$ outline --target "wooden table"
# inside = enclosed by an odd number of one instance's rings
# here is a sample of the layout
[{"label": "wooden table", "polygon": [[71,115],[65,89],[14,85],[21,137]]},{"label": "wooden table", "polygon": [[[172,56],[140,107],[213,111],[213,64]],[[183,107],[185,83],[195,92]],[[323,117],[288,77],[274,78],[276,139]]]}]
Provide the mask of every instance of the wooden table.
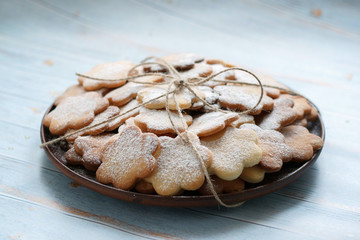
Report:
[{"label": "wooden table", "polygon": [[[43,0],[11,1],[1,0],[0,6],[0,239],[161,239],[165,238],[212,239],[360,239],[360,183],[359,179],[360,127],[360,5],[358,1],[292,1],[288,0],[272,1],[174,1],[127,1]],[[57,96],[66,88],[76,82],[75,72],[84,72],[98,63],[127,59],[137,62],[149,55],[161,56],[177,52],[193,52],[206,57],[221,58],[249,69],[271,75],[310,98],[320,108],[326,127],[326,144],[318,161],[307,173],[295,182],[279,191],[247,202],[242,206],[234,209],[218,208],[167,208],[147,206],[124,202],[101,195],[76,184],[66,177],[54,167],[40,148],[39,129],[44,112]]]}]

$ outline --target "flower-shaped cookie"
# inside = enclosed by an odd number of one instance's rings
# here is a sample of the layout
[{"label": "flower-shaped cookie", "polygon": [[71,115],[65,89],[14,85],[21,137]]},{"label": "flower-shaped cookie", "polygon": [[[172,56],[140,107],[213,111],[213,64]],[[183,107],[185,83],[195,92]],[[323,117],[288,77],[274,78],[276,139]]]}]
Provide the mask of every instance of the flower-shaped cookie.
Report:
[{"label": "flower-shaped cookie", "polygon": [[189,130],[200,137],[208,136],[218,132],[222,130],[228,125],[239,118],[239,116],[237,113],[233,113],[229,112],[230,113],[216,112],[208,112],[210,113],[205,113],[194,119],[192,123],[189,128]]},{"label": "flower-shaped cookie", "polygon": [[84,94],[86,92],[82,86],[80,85],[74,85],[67,88],[64,93],[55,99],[54,104],[56,106],[58,105],[67,98],[70,97],[78,96]]},{"label": "flower-shaped cookie", "polygon": [[257,133],[258,137],[258,145],[262,150],[262,159],[259,164],[259,165],[268,172],[275,172],[280,170],[284,162],[289,162],[292,158],[292,152],[289,146],[285,142],[285,138],[280,132],[273,130],[265,130],[253,124],[245,124],[240,127],[240,129],[249,129],[253,130]]},{"label": "flower-shaped cookie", "polygon": [[[240,86],[229,85],[225,86],[217,86],[213,89],[220,94],[219,101],[221,106],[225,108],[230,108],[230,109],[243,111],[248,110],[254,107],[258,101],[260,94],[260,88],[256,87],[248,86]],[[274,102],[270,97],[264,95],[260,103],[250,114],[255,115],[260,114],[262,110],[272,110]]]},{"label": "flower-shaped cookie", "polygon": [[[135,65],[128,61],[118,61],[120,62],[107,63],[101,64],[94,67],[89,71],[84,74],[91,77],[106,79],[116,79],[123,78],[127,77],[130,69]],[[89,79],[87,78],[79,77],[78,80],[81,85],[83,85],[84,89],[88,91],[96,90],[104,87],[109,88],[114,88],[119,87],[125,84],[126,82],[125,80],[113,81],[101,81]]]},{"label": "flower-shaped cookie", "polygon": [[120,109],[119,115],[123,115],[115,119],[108,123],[109,125],[107,131],[111,131],[117,128],[125,122],[126,120],[139,114],[141,107],[136,108],[134,108],[138,106],[138,102],[135,100],[133,100],[121,108]]},{"label": "flower-shaped cookie", "polygon": [[[143,89],[139,91],[137,96],[137,100],[141,103],[147,102],[166,93],[168,89],[164,86],[157,86],[155,87],[150,87]],[[191,93],[188,89],[182,89],[182,92],[175,93],[176,101],[178,102],[180,109],[186,109],[191,108],[192,104],[199,101],[196,96]],[[165,96],[150,102],[145,105],[146,108],[153,109],[164,109],[166,106],[166,98]],[[169,110],[176,110],[176,105],[173,94],[169,94],[168,103],[169,101]],[[205,94],[199,90],[195,87],[192,87],[192,89],[199,97],[203,99],[205,98]]]},{"label": "flower-shaped cookie", "polygon": [[[103,134],[95,136],[89,136],[79,137],[75,140],[74,144],[74,148],[77,154],[82,157],[82,160],[80,164],[84,165],[85,168],[91,171],[96,171],[99,166],[100,166],[101,162],[101,156],[103,148],[114,134],[108,133],[110,134]],[[76,164],[75,162],[71,161],[71,159],[67,159],[68,163],[72,164]]]},{"label": "flower-shaped cookie", "polygon": [[156,156],[159,145],[159,141],[156,135],[149,133],[141,133],[140,129],[134,126],[127,127],[115,137],[111,138],[104,150],[101,158],[102,162],[96,173],[96,177],[99,182],[106,184],[112,183],[114,187],[126,190],[131,189],[135,184],[137,179],[141,179],[149,176],[153,172],[156,167]]},{"label": "flower-shaped cookie", "polygon": [[[160,135],[171,133],[175,134],[176,132],[171,123],[167,111],[163,110],[152,110],[144,108],[140,110],[140,114],[134,118],[134,123],[144,132],[149,132],[154,133]],[[176,128],[179,132],[183,132],[185,130],[183,124],[179,115],[175,112],[170,112],[171,118]],[[183,114],[185,123],[189,126],[192,122],[192,116],[185,114]]]},{"label": "flower-shaped cookie", "polygon": [[[107,122],[102,124],[95,127],[92,127],[93,126],[102,122],[120,113],[120,109],[118,107],[114,106],[109,106],[106,110],[95,116],[94,120],[87,126],[91,126],[92,128],[82,131],[76,134],[70,136],[65,139],[69,142],[70,142],[74,141],[77,137],[81,136],[92,135],[97,135],[108,130],[111,122]],[[74,129],[68,129],[66,133],[67,134],[68,134],[75,131]]]},{"label": "flower-shaped cookie", "polygon": [[[227,69],[230,67],[235,67],[220,60],[207,60],[206,63],[211,65],[212,69],[212,74],[215,74]],[[220,80],[234,80],[236,79],[235,75],[235,71],[227,71],[215,77],[215,79]],[[223,82],[219,82],[211,80],[206,82],[202,85],[208,86],[213,88],[214,87],[220,85],[225,85],[225,83]]]},{"label": "flower-shaped cookie", "polygon": [[246,129],[241,129],[230,127],[228,127],[220,132],[210,136],[201,139],[201,143],[212,151],[213,155],[213,161],[209,169],[209,172],[225,180],[233,180],[239,177],[242,172],[244,167],[250,167],[259,163],[262,158],[262,152],[257,144],[258,140],[256,133],[252,130]]},{"label": "flower-shaped cookie", "polygon": [[131,101],[131,100],[136,98],[137,94],[140,90],[148,87],[152,85],[146,84],[145,83],[158,82],[159,82],[163,81],[163,77],[155,76],[143,76],[145,77],[140,77],[135,79],[136,81],[143,82],[144,84],[129,82],[122,86],[108,93],[105,97],[109,100],[110,104],[118,106],[122,106]]},{"label": "flower-shaped cookie", "polygon": [[238,128],[242,125],[248,123],[254,124],[255,123],[254,118],[254,116],[252,115],[245,114],[241,114],[238,119],[231,123],[230,126]]},{"label": "flower-shaped cookie", "polygon": [[193,68],[187,71],[181,72],[179,73],[182,79],[194,78],[205,77],[206,77],[212,74],[213,70],[211,66],[207,64],[203,63],[199,63],[201,64],[195,64]]},{"label": "flower-shaped cookie", "polygon": [[55,109],[45,116],[43,123],[47,127],[49,127],[50,132],[55,135],[60,135],[65,133],[70,128],[74,129],[78,129],[83,127],[91,123],[95,117],[95,115],[103,111],[107,108],[109,104],[107,99],[103,98],[99,93],[93,92],[89,92],[82,95],[74,97],[68,97],[58,105]]},{"label": "flower-shaped cookie", "polygon": [[[201,187],[205,178],[200,164],[200,160],[190,144],[183,141],[179,135],[175,138],[165,137],[159,137],[161,149],[161,153],[157,158],[157,167],[151,176],[145,180],[152,183],[154,188],[159,195],[174,195],[183,189],[186,190],[195,190]],[[189,137],[200,154],[205,166],[210,166],[212,159],[212,154],[208,148],[200,145],[199,137],[189,132]],[[181,135],[185,136],[185,132]]]},{"label": "flower-shaped cookie", "polygon": [[262,116],[261,115],[261,120],[257,121],[258,124],[261,128],[269,130],[278,130],[278,131],[284,126],[291,124],[297,117],[297,116],[296,112],[292,108],[294,104],[293,100],[290,98],[282,98],[281,96],[281,98],[274,100],[274,106],[273,110],[269,113]]},{"label": "flower-shaped cookie", "polygon": [[[280,94],[286,92],[287,87],[274,79],[272,77],[264,75],[260,75],[256,74],[259,78],[262,84],[281,88],[286,90],[280,90],[276,88],[268,87],[264,87],[265,93],[270,97],[275,98],[279,98]],[[235,76],[237,80],[242,82],[254,84],[258,84],[257,80],[252,76],[245,72],[240,71],[236,71]]]},{"label": "flower-shaped cookie", "polygon": [[281,132],[285,137],[285,142],[290,148],[292,152],[293,157],[292,161],[301,162],[310,160],[313,155],[313,150],[319,150],[323,145],[323,141],[320,137],[310,133],[307,128],[300,126],[292,125],[282,128]]},{"label": "flower-shaped cookie", "polygon": [[[163,59],[170,64],[179,71],[185,71],[190,69],[194,67],[195,63],[198,63],[203,61],[204,59],[201,57],[191,53],[180,53],[182,54],[177,54],[169,55],[161,58]],[[166,69],[159,65],[148,65],[144,66],[144,71],[147,72],[166,72]]]},{"label": "flower-shaped cookie", "polygon": [[285,95],[281,95],[280,98],[289,98],[293,100],[294,101],[293,110],[296,114],[297,115],[296,119],[303,119],[305,115],[307,115],[311,113],[312,107],[309,103],[304,97],[291,95],[287,94],[283,94]]}]

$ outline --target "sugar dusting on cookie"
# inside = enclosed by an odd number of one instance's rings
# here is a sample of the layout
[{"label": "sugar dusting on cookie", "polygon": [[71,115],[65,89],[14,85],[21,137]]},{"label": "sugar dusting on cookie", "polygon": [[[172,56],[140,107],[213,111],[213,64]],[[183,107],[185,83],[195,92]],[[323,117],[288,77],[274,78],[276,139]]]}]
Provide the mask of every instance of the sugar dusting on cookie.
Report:
[{"label": "sugar dusting on cookie", "polygon": [[208,172],[212,173],[225,180],[233,180],[239,177],[244,167],[250,167],[260,163],[262,156],[262,152],[257,143],[258,139],[256,133],[252,130],[239,129],[231,127],[228,127],[221,132],[215,134],[201,139],[201,143],[212,151],[213,155],[213,161]]},{"label": "sugar dusting on cookie", "polygon": [[[190,190],[195,190],[201,187],[204,181],[204,174],[202,171],[199,160],[195,152],[189,144],[184,142],[179,136],[175,138],[165,137],[160,137],[161,152],[157,159],[158,165],[154,172],[147,180],[152,183],[154,188],[159,195],[173,195],[178,193],[181,189]],[[189,136],[199,152],[206,167],[208,167],[212,160],[212,154],[209,149],[200,145],[200,141],[196,135],[189,133]]]}]

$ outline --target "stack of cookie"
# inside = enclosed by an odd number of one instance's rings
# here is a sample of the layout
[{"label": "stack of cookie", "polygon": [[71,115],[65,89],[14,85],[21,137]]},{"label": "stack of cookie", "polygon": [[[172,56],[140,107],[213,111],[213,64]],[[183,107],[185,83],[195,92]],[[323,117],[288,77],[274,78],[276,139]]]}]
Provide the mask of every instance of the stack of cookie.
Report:
[{"label": "stack of cookie", "polygon": [[[166,196],[181,195],[185,191],[197,191],[196,194],[207,195],[211,194],[210,187],[204,176],[200,161],[203,161],[212,180],[212,186],[218,194],[242,191],[248,183],[260,183],[267,174],[280,171],[284,163],[291,161],[304,162],[312,158],[314,151],[322,148],[323,142],[321,138],[310,133],[306,127],[310,121],[314,121],[318,116],[317,110],[303,97],[289,93],[285,86],[266,76],[258,76],[262,83],[266,85],[261,102],[253,109],[259,99],[260,87],[251,85],[258,82],[250,75],[236,70],[228,71],[216,77],[217,81],[212,80],[205,82],[200,86],[192,86],[192,90],[197,96],[185,88],[169,96],[168,100],[164,97],[159,97],[168,91],[167,69],[161,64],[146,65],[132,69],[135,65],[126,61],[98,65],[85,74],[94,78],[109,79],[120,79],[116,81],[96,80],[79,76],[79,84],[69,87],[53,104],[57,107],[45,116],[43,123],[53,135],[63,136],[85,127],[87,129],[66,137],[67,145],[66,160],[69,165],[82,165],[87,170],[96,172],[96,179],[103,184],[111,184],[116,188]],[[235,66],[219,60],[206,59],[192,54],[178,54],[162,58],[177,70],[182,79],[203,78]],[[153,72],[162,73],[155,76],[142,76],[135,79],[140,83],[120,80],[127,77]],[[183,141],[185,135],[190,138],[193,146]],[[184,115],[179,117],[176,103]],[[228,111],[213,111],[214,107]],[[167,100],[170,111],[165,111]],[[230,81],[243,82],[243,86]],[[240,112],[251,110],[246,115]],[[194,145],[198,152],[194,152]],[[207,101],[208,106],[202,100]]]}]

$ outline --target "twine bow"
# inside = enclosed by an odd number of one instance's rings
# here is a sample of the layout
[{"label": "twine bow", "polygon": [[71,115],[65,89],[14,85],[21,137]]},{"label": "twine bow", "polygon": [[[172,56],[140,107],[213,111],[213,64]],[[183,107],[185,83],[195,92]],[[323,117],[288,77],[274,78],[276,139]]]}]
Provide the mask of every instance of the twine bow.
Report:
[{"label": "twine bow", "polygon": [[[177,134],[181,137],[183,141],[189,144],[195,152],[211,192],[220,205],[227,207],[236,207],[241,205],[243,203],[231,204],[226,204],[221,200],[215,190],[206,166],[198,150],[189,135],[188,125],[186,123],[182,111],[176,98],[177,94],[185,89],[189,90],[194,96],[212,110],[225,113],[233,111],[218,108],[210,104],[199,96],[191,87],[200,86],[211,80],[217,82],[256,86],[259,86],[261,91],[257,103],[250,109],[237,113],[241,115],[246,114],[254,110],[260,103],[264,94],[264,87],[268,87],[295,93],[286,89],[274,86],[267,85],[263,85],[259,78],[251,72],[245,69],[236,67],[228,68],[205,78],[200,77],[186,78],[182,78],[180,73],[170,64],[161,58],[153,57],[148,57],[132,68],[130,69],[126,78],[114,79],[108,79],[96,78],[77,73],[76,74],[77,76],[99,81],[126,81],[140,84],[153,85],[162,85],[167,84],[167,92],[140,104],[133,108],[125,112],[98,123],[91,126],[87,126],[65,135],[44,143],[40,145],[41,148],[65,139],[70,136],[74,135],[86,130],[96,127],[105,123],[110,122],[134,110],[154,101],[164,97],[166,98],[165,106],[170,122]],[[232,80],[223,80],[215,79],[215,77],[228,71],[234,71],[234,70],[248,73],[257,80],[258,84],[254,84],[250,83]],[[151,64],[155,64],[159,65],[167,70],[168,74],[158,73],[151,73],[139,74],[132,76],[128,76],[138,67]],[[172,93],[173,99],[182,124],[185,134],[181,134],[177,127],[176,127],[172,118],[169,106],[169,97]],[[137,79],[146,76],[161,76],[171,81],[156,83],[138,81]],[[156,60],[150,62],[149,60]]]}]

